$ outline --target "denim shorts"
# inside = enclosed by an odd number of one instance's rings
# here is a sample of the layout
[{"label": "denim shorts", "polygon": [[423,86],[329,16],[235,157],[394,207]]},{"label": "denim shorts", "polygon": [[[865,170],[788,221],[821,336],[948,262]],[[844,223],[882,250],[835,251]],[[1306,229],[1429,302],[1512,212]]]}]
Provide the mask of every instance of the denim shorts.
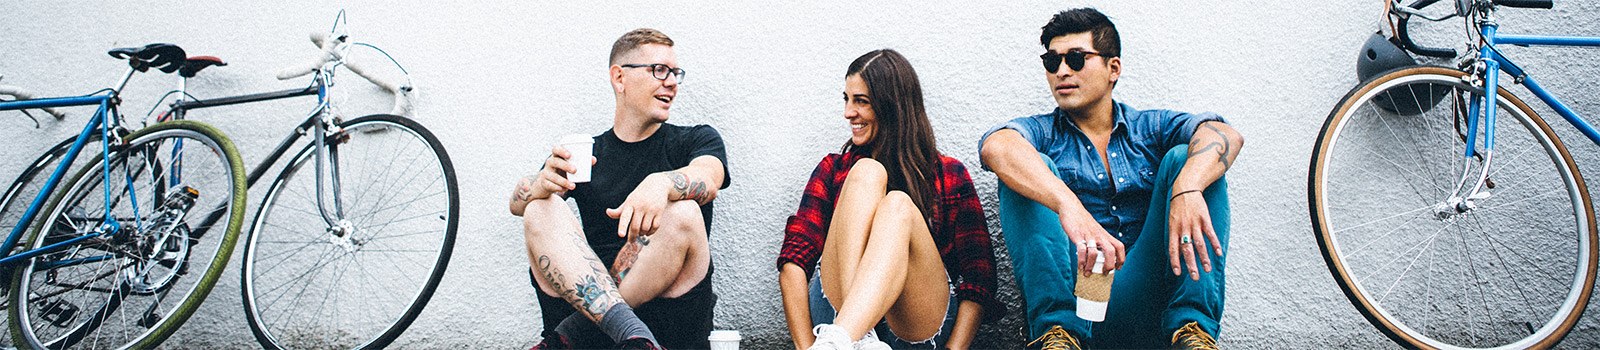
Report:
[{"label": "denim shorts", "polygon": [[[879,339],[894,349],[941,349],[950,337],[950,332],[953,328],[960,300],[951,293],[951,297],[947,305],[947,311],[939,330],[932,338],[923,340],[903,340],[892,332],[885,321],[880,321],[874,328]],[[810,283],[809,292],[809,301],[810,315],[813,325],[826,324],[831,324],[836,316],[836,311],[831,305],[821,287],[820,277],[814,276]]]}]

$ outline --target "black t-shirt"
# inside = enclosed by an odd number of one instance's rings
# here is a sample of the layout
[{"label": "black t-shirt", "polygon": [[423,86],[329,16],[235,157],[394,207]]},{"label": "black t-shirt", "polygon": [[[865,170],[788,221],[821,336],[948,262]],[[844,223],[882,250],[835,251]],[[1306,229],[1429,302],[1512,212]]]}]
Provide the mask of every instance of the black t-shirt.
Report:
[{"label": "black t-shirt", "polygon": [[[683,168],[697,157],[709,155],[723,162],[725,173],[721,188],[727,188],[730,183],[724,145],[719,133],[708,125],[684,126],[664,124],[653,134],[644,140],[632,143],[621,141],[611,129],[594,137],[595,142],[593,152],[598,162],[594,165],[590,183],[578,183],[576,188],[568,192],[568,196],[576,201],[586,237],[589,244],[606,265],[610,266],[624,242],[617,234],[618,220],[606,216],[605,209],[618,207],[649,174]],[[701,206],[705,226],[709,235],[713,217],[714,201]]]}]

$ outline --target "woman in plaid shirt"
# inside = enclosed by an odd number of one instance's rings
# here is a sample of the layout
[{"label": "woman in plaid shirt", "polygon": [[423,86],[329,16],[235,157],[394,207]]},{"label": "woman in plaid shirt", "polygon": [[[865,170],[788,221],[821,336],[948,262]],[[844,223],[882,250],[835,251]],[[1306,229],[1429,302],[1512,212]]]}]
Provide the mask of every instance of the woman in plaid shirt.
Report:
[{"label": "woman in plaid shirt", "polygon": [[796,214],[789,218],[778,266],[787,321],[797,349],[881,349],[917,347],[963,349],[969,345],[981,320],[1003,317],[1005,307],[995,300],[994,258],[981,204],[964,165],[939,153],[922,100],[920,84],[909,62],[896,51],[885,49],[871,52],[853,61],[846,74],[845,113],[852,135],[839,154],[827,155],[814,170]]}]

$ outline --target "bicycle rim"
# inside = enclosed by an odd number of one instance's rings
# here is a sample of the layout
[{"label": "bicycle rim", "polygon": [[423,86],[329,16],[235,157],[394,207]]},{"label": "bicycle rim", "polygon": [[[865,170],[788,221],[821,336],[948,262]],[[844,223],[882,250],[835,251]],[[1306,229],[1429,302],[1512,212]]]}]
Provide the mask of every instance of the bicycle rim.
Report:
[{"label": "bicycle rim", "polygon": [[[0,235],[9,233],[18,223],[30,204],[43,188],[44,184],[65,155],[75,139],[70,138],[55,145],[30,163],[6,189],[0,196]],[[0,288],[0,311],[10,307],[9,288]],[[11,275],[4,267],[0,267],[0,284],[9,287],[9,279]],[[0,251],[14,253],[21,244],[14,244],[8,247],[0,244]],[[0,337],[0,346],[13,346],[11,337]],[[0,322],[9,322],[9,313],[0,313]],[[88,142],[85,147],[99,147],[96,142]],[[20,238],[17,243],[22,243]],[[71,168],[67,174],[71,174]]]},{"label": "bicycle rim", "polygon": [[[1476,207],[1460,212],[1450,199],[1465,170],[1470,177],[1465,186],[1470,189],[1483,166],[1483,158],[1464,158],[1465,117],[1457,118],[1473,88],[1463,81],[1464,72],[1435,67],[1418,67],[1391,72],[1352,91],[1328,119],[1312,159],[1309,198],[1313,225],[1326,261],[1344,292],[1369,321],[1397,342],[1422,348],[1515,348],[1548,347],[1563,338],[1585,308],[1594,282],[1596,257],[1594,217],[1581,176],[1559,139],[1525,104],[1502,89],[1497,95],[1496,149],[1490,161],[1488,196],[1475,201]],[[1476,135],[1481,150],[1484,125]]]},{"label": "bicycle rim", "polygon": [[[160,123],[130,135],[128,145],[113,150],[109,163],[96,156],[54,195],[44,215],[33,223],[28,246],[34,248],[80,239],[63,250],[38,256],[20,266],[13,277],[11,327],[17,341],[34,348],[150,348],[161,342],[181,325],[202,302],[226,264],[242,220],[244,192],[243,169],[234,147],[213,128],[193,122]],[[191,235],[190,222],[209,215],[213,211],[227,211],[228,231],[203,235]],[[113,222],[121,228],[105,229],[105,222]],[[113,235],[86,237],[106,232],[117,232]]]},{"label": "bicycle rim", "polygon": [[447,266],[455,235],[459,202],[454,173],[447,154],[433,135],[410,120],[395,116],[381,115],[358,118],[342,125],[348,138],[337,144],[344,211],[350,232],[341,236],[335,226],[327,225],[318,211],[314,145],[309,145],[291,160],[269,189],[248,236],[242,273],[244,301],[248,319],[261,345],[270,348],[374,348],[386,345],[403,332],[427,303]]}]

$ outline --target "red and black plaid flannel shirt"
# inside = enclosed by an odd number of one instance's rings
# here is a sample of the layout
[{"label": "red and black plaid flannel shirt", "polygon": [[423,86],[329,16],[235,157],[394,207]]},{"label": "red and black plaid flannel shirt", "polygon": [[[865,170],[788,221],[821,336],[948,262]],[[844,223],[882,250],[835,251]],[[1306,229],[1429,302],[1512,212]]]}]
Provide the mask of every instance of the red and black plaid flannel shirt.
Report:
[{"label": "red and black plaid flannel shirt", "polygon": [[[958,299],[977,302],[984,307],[985,320],[995,320],[1005,315],[1005,306],[994,298],[996,283],[994,255],[983,209],[968,172],[961,162],[953,158],[941,156],[942,172],[938,181],[939,203],[929,228],[952,282],[958,283],[955,292]],[[810,279],[822,252],[837,198],[850,169],[863,155],[857,152],[843,154],[829,154],[818,164],[806,186],[796,215],[789,217],[785,231],[785,237],[777,263],[779,270],[787,262],[801,267]]]}]

